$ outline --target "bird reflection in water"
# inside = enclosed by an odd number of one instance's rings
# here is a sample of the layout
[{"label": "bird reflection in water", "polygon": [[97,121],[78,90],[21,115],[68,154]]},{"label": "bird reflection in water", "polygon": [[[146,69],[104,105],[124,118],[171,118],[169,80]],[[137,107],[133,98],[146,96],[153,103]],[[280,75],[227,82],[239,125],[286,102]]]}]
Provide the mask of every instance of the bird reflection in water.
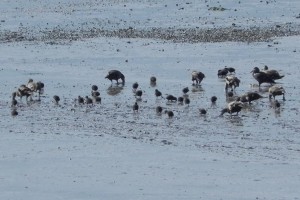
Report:
[{"label": "bird reflection in water", "polygon": [[107,94],[113,96],[117,96],[115,95],[121,94],[119,93],[123,90],[123,86],[125,85],[122,84],[120,85],[112,85],[107,88]]}]

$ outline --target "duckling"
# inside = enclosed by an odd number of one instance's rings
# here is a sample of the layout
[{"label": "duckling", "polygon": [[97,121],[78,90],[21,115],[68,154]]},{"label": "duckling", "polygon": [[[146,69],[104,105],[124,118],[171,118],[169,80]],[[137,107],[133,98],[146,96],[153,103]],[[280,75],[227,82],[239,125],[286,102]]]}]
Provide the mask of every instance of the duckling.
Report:
[{"label": "duckling", "polygon": [[253,78],[254,76],[254,79],[258,81],[259,86],[259,88],[261,84],[264,83],[275,84],[275,82],[273,78],[271,76],[264,72],[260,71],[258,67],[253,67],[255,68],[251,71]]},{"label": "duckling", "polygon": [[167,95],[166,99],[169,101],[174,102],[172,101],[177,101],[177,98],[175,96],[171,95]]},{"label": "duckling", "polygon": [[143,93],[143,91],[141,90],[137,90],[135,94],[136,97],[140,99],[141,99],[141,97]]},{"label": "duckling", "polygon": [[53,98],[54,101],[57,105],[59,103],[60,99],[60,97],[56,95],[54,95]]},{"label": "duckling", "polygon": [[285,102],[285,91],[283,87],[281,86],[273,85],[275,86],[270,87],[268,91],[269,91],[269,99],[273,98],[272,97],[272,95],[275,100],[275,96],[283,95],[283,99]]},{"label": "duckling", "polygon": [[137,102],[135,102],[135,104],[133,106],[133,110],[134,112],[138,112],[139,108],[139,106]]},{"label": "duckling", "polygon": [[107,73],[109,74],[104,78],[109,79],[112,83],[112,80],[114,80],[118,83],[116,84],[119,84],[118,80],[120,79],[122,80],[122,84],[125,84],[125,78],[124,74],[123,74],[118,70],[111,70]]},{"label": "duckling", "polygon": [[165,114],[167,114],[169,118],[173,118],[174,116],[174,115],[173,111],[168,110],[170,111],[166,110],[165,110]]},{"label": "duckling", "polygon": [[205,115],[207,112],[205,109],[201,108],[200,107],[199,111],[201,115]]},{"label": "duckling", "polygon": [[158,97],[164,98],[162,96],[162,93],[157,89],[155,89],[155,95],[158,99]]},{"label": "duckling", "polygon": [[161,106],[157,106],[156,108],[156,112],[157,114],[161,114],[163,109]]},{"label": "duckling", "polygon": [[206,77],[205,76],[202,72],[198,71],[193,71],[192,74],[192,78],[193,84],[194,86],[194,82],[195,80],[197,85],[201,84],[202,80]]},{"label": "duckling", "polygon": [[187,87],[186,87],[182,89],[182,91],[184,94],[185,95],[189,92],[189,88]]},{"label": "duckling", "polygon": [[133,92],[137,92],[136,91],[139,85],[136,81],[134,84],[133,82],[132,88]]},{"label": "duckling", "polygon": [[228,88],[231,88],[231,92],[232,91],[237,87],[239,87],[240,81],[241,80],[234,76],[226,76],[225,81],[225,89],[227,92]]},{"label": "duckling", "polygon": [[182,105],[184,101],[184,97],[178,97],[177,101],[178,99],[178,104],[181,105]]},{"label": "duckling", "polygon": [[239,97],[241,102],[249,102],[247,103],[251,104],[251,102],[257,100],[261,98],[265,98],[256,92],[248,92],[244,94]]},{"label": "duckling", "polygon": [[92,85],[92,91],[97,91],[98,90],[98,86],[96,85]]},{"label": "duckling", "polygon": [[100,96],[96,96],[94,97],[93,98],[94,102],[96,103],[100,103],[101,105],[101,100],[102,100]]},{"label": "duckling", "polygon": [[226,112],[229,113],[232,118],[232,116],[233,113],[237,113],[238,116],[238,113],[242,110],[243,106],[243,103],[238,100],[235,101],[233,101],[229,103],[228,104],[226,108],[222,109],[220,116],[224,116],[222,115]]},{"label": "duckling", "polygon": [[11,115],[14,117],[18,115],[18,113],[16,109],[14,109],[11,111]]},{"label": "duckling", "polygon": [[87,96],[85,98],[85,103],[88,104],[93,104],[93,100]]},{"label": "duckling", "polygon": [[228,69],[224,68],[225,69],[219,69],[217,74],[219,78],[221,77],[225,77],[228,73]]},{"label": "duckling", "polygon": [[216,96],[212,96],[211,99],[211,103],[215,104],[217,100],[217,97]]},{"label": "duckling", "polygon": [[190,103],[190,99],[188,98],[184,98],[184,102],[188,107]]},{"label": "duckling", "polygon": [[156,80],[157,80],[155,76],[151,76],[150,79],[150,85],[154,87],[155,85],[156,87]]},{"label": "duckling", "polygon": [[264,68],[263,72],[265,73],[274,80],[276,80],[280,79],[284,77],[284,75],[280,75],[278,71],[273,69],[271,70],[270,71],[267,65],[265,65]]},{"label": "duckling", "polygon": [[98,91],[92,91],[91,94],[93,97],[97,97],[100,96],[100,92]]},{"label": "duckling", "polygon": [[79,104],[83,104],[84,102],[84,98],[80,96],[79,95],[77,100]]}]

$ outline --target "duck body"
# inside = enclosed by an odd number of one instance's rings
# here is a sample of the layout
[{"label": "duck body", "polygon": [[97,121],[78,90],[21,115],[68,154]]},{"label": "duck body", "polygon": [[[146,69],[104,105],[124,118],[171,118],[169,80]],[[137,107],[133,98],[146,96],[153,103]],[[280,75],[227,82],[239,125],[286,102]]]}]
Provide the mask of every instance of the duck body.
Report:
[{"label": "duck body", "polygon": [[249,102],[247,103],[251,104],[251,102],[257,100],[261,98],[263,98],[263,96],[262,96],[256,92],[248,92],[244,94],[239,97],[241,102]]},{"label": "duck body", "polygon": [[269,97],[271,100],[272,96],[275,100],[275,96],[279,96],[281,95],[283,96],[283,100],[285,100],[285,91],[283,87],[281,86],[273,85],[275,86],[271,86],[268,91],[269,91]]},{"label": "duck body", "polygon": [[31,97],[33,93],[33,91],[25,85],[20,85],[20,86],[16,92],[16,96],[18,96],[22,99],[23,96],[27,97],[26,98],[27,101],[29,96],[30,97]]},{"label": "duck body", "polygon": [[276,80],[280,79],[284,77],[284,75],[280,75],[278,71],[273,69],[269,70],[267,65],[266,67],[265,65],[263,72],[265,73],[274,80]]},{"label": "duck body", "polygon": [[254,69],[252,71],[252,75],[254,78],[254,79],[258,81],[259,86],[259,88],[261,84],[264,83],[275,84],[275,82],[273,78],[271,78],[273,77],[264,72],[260,71],[258,67],[254,67]]},{"label": "duck body", "polygon": [[243,103],[240,101],[233,101],[229,103],[228,103],[227,107],[223,109],[222,108],[221,115],[222,115],[227,112],[228,113],[232,116],[233,113],[237,113],[238,116],[238,113],[242,110],[243,106]]},{"label": "duck body", "polygon": [[158,97],[162,97],[162,93],[157,89],[155,89],[155,95],[158,99]]},{"label": "duck body", "polygon": [[108,73],[108,74],[105,78],[110,80],[112,83],[112,80],[114,80],[118,83],[116,84],[119,84],[118,80],[121,79],[123,84],[125,83],[125,76],[118,70],[110,70]]},{"label": "duck body", "polygon": [[225,69],[219,69],[217,74],[219,78],[220,77],[225,77],[228,73],[229,72],[227,68],[223,68]]},{"label": "duck body", "polygon": [[202,72],[198,71],[193,71],[192,74],[192,78],[193,84],[195,80],[196,82],[196,84],[201,84],[202,80],[206,77],[205,76]]},{"label": "duck body", "polygon": [[139,108],[139,106],[137,102],[135,102],[135,104],[133,106],[133,110],[134,112],[138,112]]},{"label": "duck body", "polygon": [[225,89],[227,92],[228,88],[230,88],[232,92],[236,87],[239,87],[240,81],[241,80],[234,76],[226,76],[225,81]]},{"label": "duck body", "polygon": [[174,102],[172,101],[177,101],[177,98],[175,96],[171,95],[167,95],[166,99],[169,101]]}]

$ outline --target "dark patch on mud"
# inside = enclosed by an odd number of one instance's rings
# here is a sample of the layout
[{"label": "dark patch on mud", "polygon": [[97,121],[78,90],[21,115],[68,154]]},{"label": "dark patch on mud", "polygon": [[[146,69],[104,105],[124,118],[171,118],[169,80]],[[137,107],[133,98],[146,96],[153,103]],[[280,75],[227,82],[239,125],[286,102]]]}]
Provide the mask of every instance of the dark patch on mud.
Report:
[{"label": "dark patch on mud", "polygon": [[107,30],[105,28],[97,27],[90,27],[74,29],[59,27],[59,26],[52,29],[41,30],[21,27],[18,31],[10,31],[8,30],[0,32],[0,42],[36,41],[41,42],[46,42],[49,44],[59,44],[66,41],[75,41],[89,38],[106,37],[131,38],[137,38],[154,39],[165,40],[175,42],[197,43],[202,42],[225,42],[229,41],[236,42],[262,42],[269,41],[274,37],[291,36],[300,35],[300,25],[298,24],[287,23],[285,24],[276,25],[276,24],[264,27],[250,27],[246,28],[236,27],[234,23],[231,27],[207,28],[194,27],[196,28],[147,28],[142,30],[131,27],[125,29]]}]

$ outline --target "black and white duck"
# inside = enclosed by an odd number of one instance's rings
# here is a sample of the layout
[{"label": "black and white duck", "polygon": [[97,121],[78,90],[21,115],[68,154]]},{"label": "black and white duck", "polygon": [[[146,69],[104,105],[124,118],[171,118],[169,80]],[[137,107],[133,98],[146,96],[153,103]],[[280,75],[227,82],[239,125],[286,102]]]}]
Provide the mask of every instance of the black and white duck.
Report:
[{"label": "black and white duck", "polygon": [[225,81],[225,89],[227,92],[228,88],[230,88],[232,92],[236,87],[239,87],[240,81],[241,80],[234,76],[226,76]]}]

